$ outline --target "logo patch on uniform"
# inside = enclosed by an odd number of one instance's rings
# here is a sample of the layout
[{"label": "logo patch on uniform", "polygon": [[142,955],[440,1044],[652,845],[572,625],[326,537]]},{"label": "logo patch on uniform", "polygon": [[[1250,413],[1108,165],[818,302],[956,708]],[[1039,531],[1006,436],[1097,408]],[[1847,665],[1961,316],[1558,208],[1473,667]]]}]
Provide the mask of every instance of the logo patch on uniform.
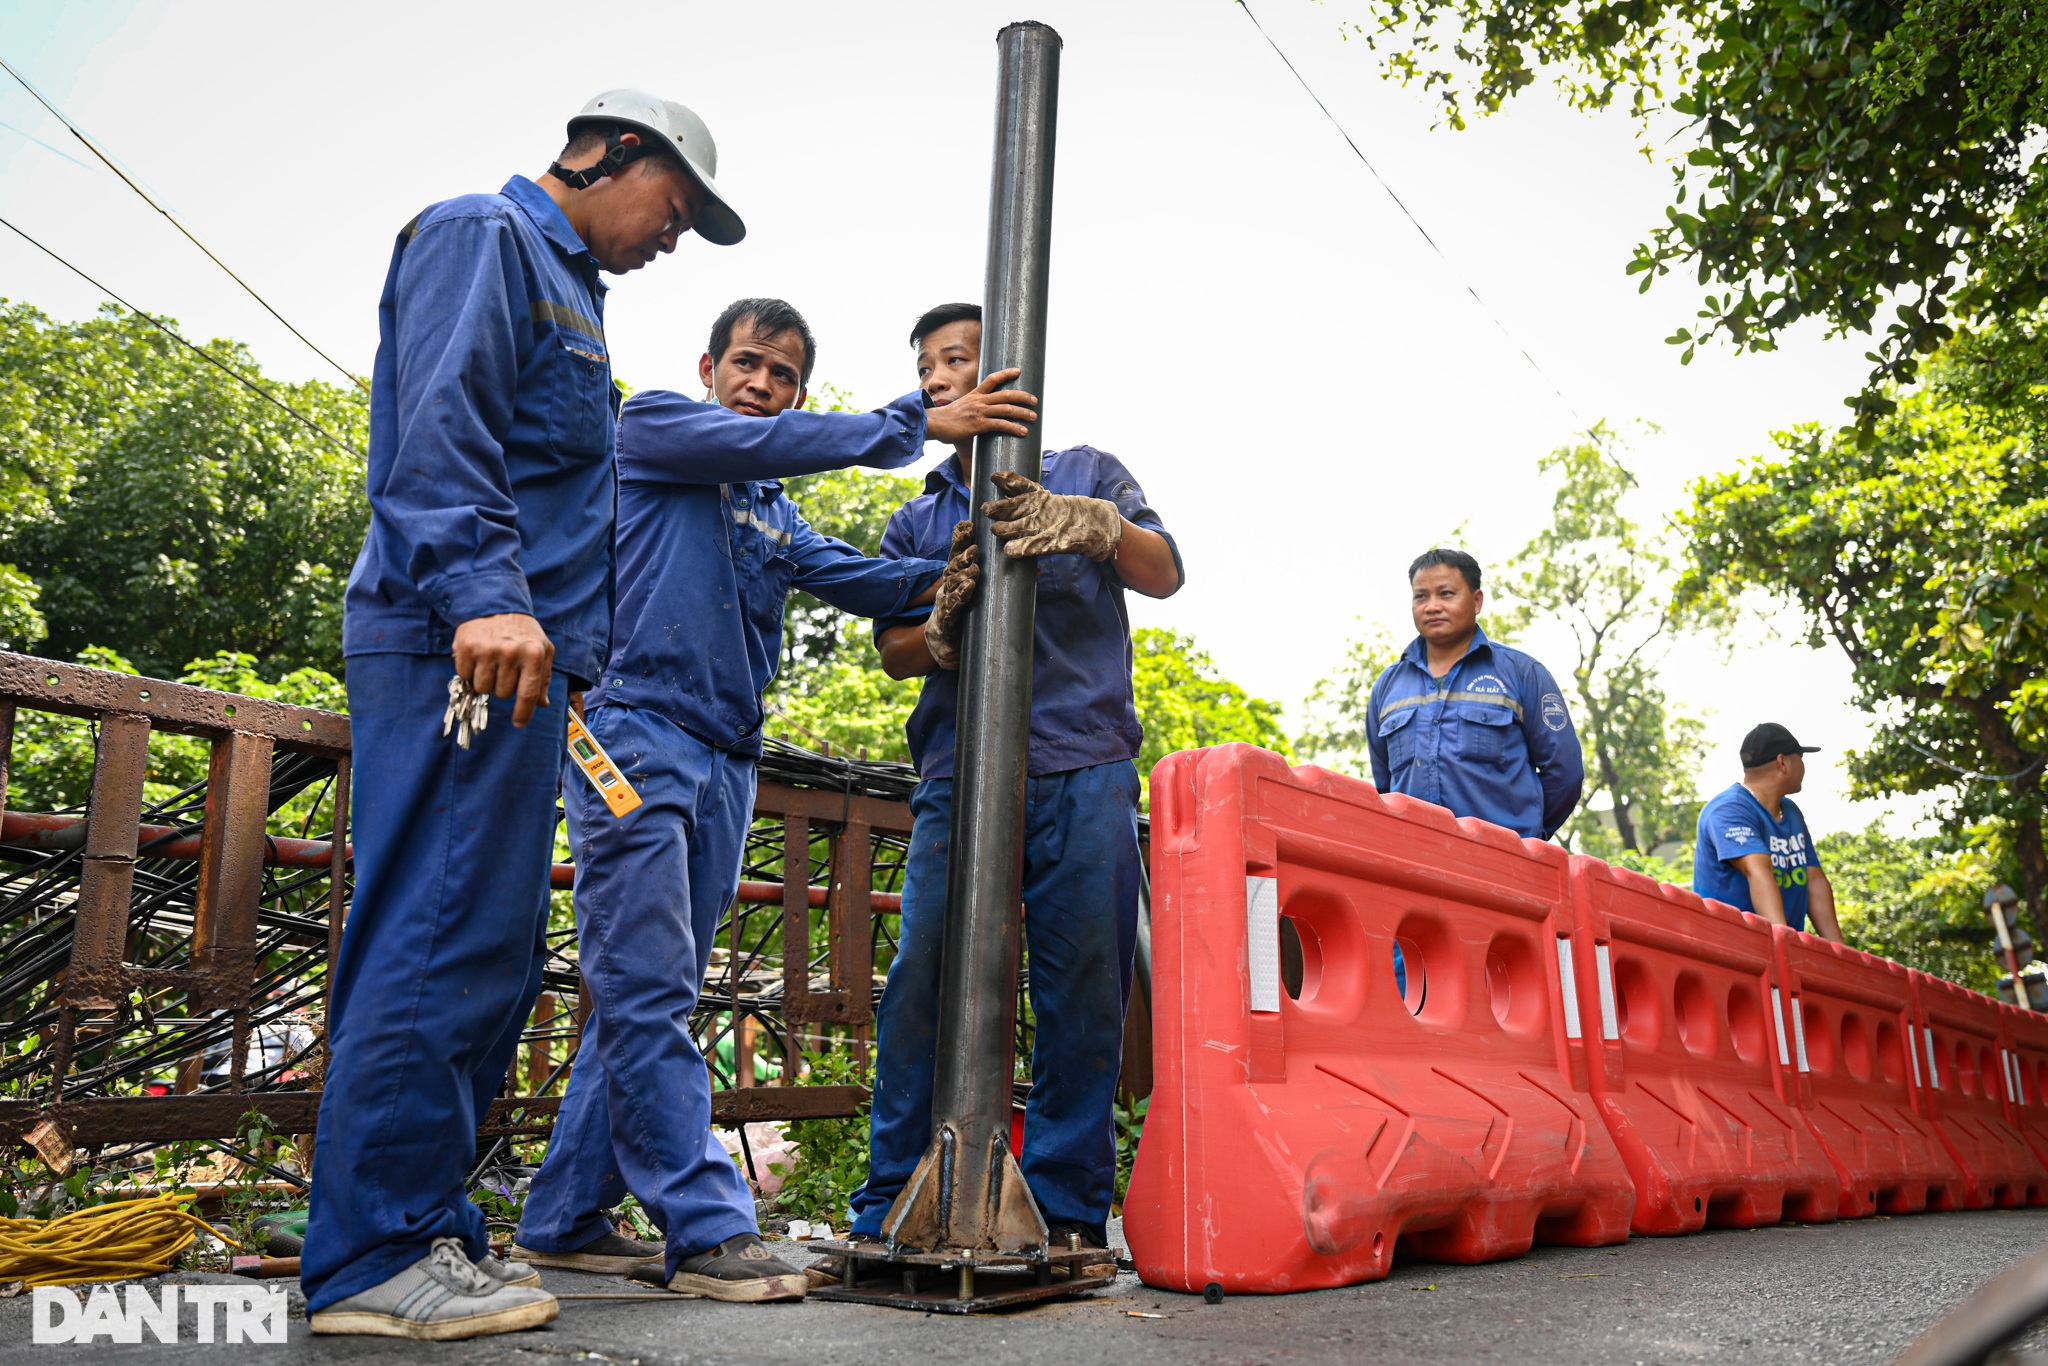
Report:
[{"label": "logo patch on uniform", "polygon": [[1734,842],[1752,842],[1756,840],[1755,832],[1751,827],[1737,824],[1728,826],[1724,831],[1724,838]]},{"label": "logo patch on uniform", "polygon": [[1462,691],[1506,696],[1508,690],[1505,684],[1496,676],[1489,674],[1481,674],[1465,682]]},{"label": "logo patch on uniform", "polygon": [[1564,730],[1569,725],[1569,715],[1564,702],[1560,695],[1555,693],[1545,693],[1540,701],[1540,714],[1546,727],[1554,732]]},{"label": "logo patch on uniform", "polygon": [[1134,501],[1138,498],[1139,491],[1136,485],[1127,479],[1119,482],[1112,492],[1111,499],[1115,502],[1121,504]]}]

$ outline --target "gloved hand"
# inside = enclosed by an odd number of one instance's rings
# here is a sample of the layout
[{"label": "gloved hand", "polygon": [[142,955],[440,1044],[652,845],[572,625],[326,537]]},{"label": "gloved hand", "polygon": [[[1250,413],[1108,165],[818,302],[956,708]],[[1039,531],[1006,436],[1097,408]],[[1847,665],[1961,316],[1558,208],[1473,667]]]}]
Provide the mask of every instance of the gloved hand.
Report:
[{"label": "gloved hand", "polygon": [[925,640],[932,658],[942,670],[957,670],[960,665],[959,648],[965,613],[974,596],[980,575],[979,552],[973,541],[972,522],[962,520],[955,527],[952,539],[952,551],[937,591],[932,612],[925,622]]},{"label": "gloved hand", "polygon": [[993,533],[1003,542],[1006,557],[1019,558],[1061,553],[1079,553],[1096,562],[1112,558],[1123,535],[1124,521],[1116,505],[1108,500],[1084,496],[1052,494],[1033,481],[1013,472],[997,471],[991,478],[1005,497],[985,504],[982,511],[991,519]]}]

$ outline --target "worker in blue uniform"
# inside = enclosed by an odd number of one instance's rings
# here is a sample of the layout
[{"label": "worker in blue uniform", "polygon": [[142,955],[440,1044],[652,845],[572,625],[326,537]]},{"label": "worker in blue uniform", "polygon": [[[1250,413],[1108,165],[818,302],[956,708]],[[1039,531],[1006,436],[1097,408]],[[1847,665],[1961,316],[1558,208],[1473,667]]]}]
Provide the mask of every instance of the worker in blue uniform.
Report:
[{"label": "worker in blue uniform", "polygon": [[[334,976],[303,1277],[313,1331],[445,1340],[538,1326],[558,1309],[532,1269],[490,1256],[482,1217],[465,1192],[479,1118],[503,1081],[540,981],[554,821],[569,694],[597,679],[607,645],[614,485],[614,393],[603,325],[604,273],[629,273],[670,252],[691,229],[715,244],[738,242],[745,227],[715,187],[716,147],[692,111],[639,92],[615,89],[592,100],[569,124],[569,143],[538,183],[515,175],[498,194],[469,195],[430,206],[399,234],[384,286],[372,387],[368,481],[371,524],[345,593],[344,641],[352,730],[355,893]],[[448,735],[454,701],[467,723]]]},{"label": "worker in blue uniform", "polygon": [[[1044,454],[1041,483],[998,475],[1005,496],[985,508],[1008,556],[1036,559],[1037,584],[1022,895],[1036,1032],[1021,1167],[1056,1245],[1077,1233],[1088,1246],[1103,1247],[1116,1173],[1113,1109],[1135,944],[1140,870],[1137,832],[1139,728],[1132,689],[1132,645],[1124,591],[1169,597],[1184,580],[1178,550],[1130,471],[1116,457],[1085,445]],[[941,588],[941,611],[922,622],[897,617],[876,622],[885,671],[925,680],[906,732],[917,771],[898,949],[878,1011],[868,1179],[852,1199],[852,1238],[872,1240],[930,1142],[941,945],[946,911],[946,850],[952,813],[959,617],[944,614],[949,590]],[[970,448],[963,444],[889,522],[880,550],[884,557],[945,556],[959,524],[969,519]],[[929,310],[913,327],[919,377],[932,404],[943,405],[972,390],[980,361],[981,309],[970,303]],[[838,1273],[836,1258],[813,1267],[813,1281]]]},{"label": "worker in blue uniform", "polygon": [[[587,700],[586,725],[643,800],[639,808],[617,818],[574,764],[565,769],[564,796],[575,865],[580,964],[593,1005],[545,1162],[531,1183],[513,1256],[534,1264],[630,1274],[690,1294],[743,1303],[803,1297],[807,1280],[764,1248],[747,1184],[712,1132],[710,1073],[689,1028],[720,919],[737,892],[765,720],[762,698],[780,663],[786,595],[795,587],[858,617],[893,617],[932,600],[943,559],[875,559],[810,527],[782,488],[783,477],[854,466],[896,469],[921,457],[927,438],[964,442],[983,432],[1023,433],[1035,410],[1032,396],[1003,387],[1017,372],[995,374],[957,405],[928,412],[916,391],[870,414],[802,412],[816,347],[805,319],[781,299],[740,299],[717,318],[700,370],[709,398],[643,389],[624,405],[619,437],[618,603],[609,662]],[[664,1232],[665,1246],[620,1237],[605,1214],[630,1191]]]},{"label": "worker in blue uniform", "polygon": [[1567,705],[1550,672],[1530,655],[1489,640],[1477,622],[1484,603],[1479,564],[1464,551],[1438,548],[1427,551],[1410,565],[1411,606],[1418,637],[1377,679],[1369,697],[1366,720],[1373,781],[1382,791],[1397,792],[1446,807],[1458,816],[1481,818],[1529,838],[1550,839],[1577,808],[1584,780],[1583,756]]}]

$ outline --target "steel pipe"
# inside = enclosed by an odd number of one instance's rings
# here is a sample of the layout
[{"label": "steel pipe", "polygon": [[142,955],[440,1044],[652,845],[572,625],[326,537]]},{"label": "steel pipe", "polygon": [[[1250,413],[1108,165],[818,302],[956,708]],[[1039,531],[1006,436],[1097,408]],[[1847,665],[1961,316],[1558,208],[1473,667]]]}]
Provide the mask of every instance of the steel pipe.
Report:
[{"label": "steel pipe", "polygon": [[[992,475],[1007,470],[1037,480],[1041,473],[1041,419],[1025,436],[991,435],[977,439],[970,488],[983,577],[963,637],[933,1104],[934,1143],[884,1225],[891,1243],[928,1248],[1044,1250],[1045,1228],[1008,1148],[1014,1064],[1016,989],[1020,964],[1020,890],[1032,683],[1036,565],[1006,557],[979,507],[1000,496]],[[1028,22],[1010,25],[999,33],[999,79],[981,355],[982,376],[1016,366],[1016,386],[1042,396],[1060,37],[1049,26]]]}]

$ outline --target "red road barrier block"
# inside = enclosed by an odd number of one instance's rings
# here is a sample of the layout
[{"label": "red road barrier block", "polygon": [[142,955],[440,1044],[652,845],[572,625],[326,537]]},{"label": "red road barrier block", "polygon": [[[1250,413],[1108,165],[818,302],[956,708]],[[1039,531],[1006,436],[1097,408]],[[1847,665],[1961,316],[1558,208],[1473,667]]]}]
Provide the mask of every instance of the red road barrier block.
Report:
[{"label": "red road barrier block", "polygon": [[2048,1164],[2048,1106],[2043,1103],[2042,1084],[2048,1081],[2048,1015],[2017,1007],[2000,1004],[1999,1009],[2004,1025],[2005,1061],[2013,1122],[2037,1158]]},{"label": "red road barrier block", "polygon": [[1774,1026],[1780,1066],[1840,1180],[1838,1214],[1845,1218],[1959,1208],[1967,1179],[1925,1113],[1912,988],[1900,965],[1778,925],[1771,929],[1777,964]]},{"label": "red road barrier block", "polygon": [[2010,1122],[2005,1094],[2010,1075],[2003,1060],[2005,1023],[1997,1003],[1984,995],[1914,970],[1909,973],[1927,1047],[1931,1055],[1933,1125],[1965,1176],[1960,1204],[1965,1208],[2006,1207],[2048,1204],[2048,1170]]},{"label": "red road barrier block", "polygon": [[[1279,756],[1244,744],[1171,754],[1152,773],[1153,929],[1155,1090],[1123,1218],[1135,1265],[1147,1284],[1189,1291],[1215,1281],[1231,1292],[1288,1292],[1382,1279],[1396,1254],[1467,1264],[1521,1255],[1535,1241],[1598,1246],[1624,1241],[1635,1194],[1626,1169],[1589,1097],[1573,1084],[1556,945],[1570,933],[1562,851],[1314,767],[1290,769]],[[1397,944],[1406,986],[1396,985]]]},{"label": "red road barrier block", "polygon": [[1636,1198],[1632,1227],[1637,1234],[1688,1234],[1707,1226],[1756,1227],[1782,1221],[1829,1222],[1836,1217],[1840,1182],[1813,1134],[1781,1091],[1771,1021],[1772,939],[1765,921],[1583,855],[1570,860],[1576,931],[1559,969],[1575,978],[1592,1093],[1634,1181]]}]

